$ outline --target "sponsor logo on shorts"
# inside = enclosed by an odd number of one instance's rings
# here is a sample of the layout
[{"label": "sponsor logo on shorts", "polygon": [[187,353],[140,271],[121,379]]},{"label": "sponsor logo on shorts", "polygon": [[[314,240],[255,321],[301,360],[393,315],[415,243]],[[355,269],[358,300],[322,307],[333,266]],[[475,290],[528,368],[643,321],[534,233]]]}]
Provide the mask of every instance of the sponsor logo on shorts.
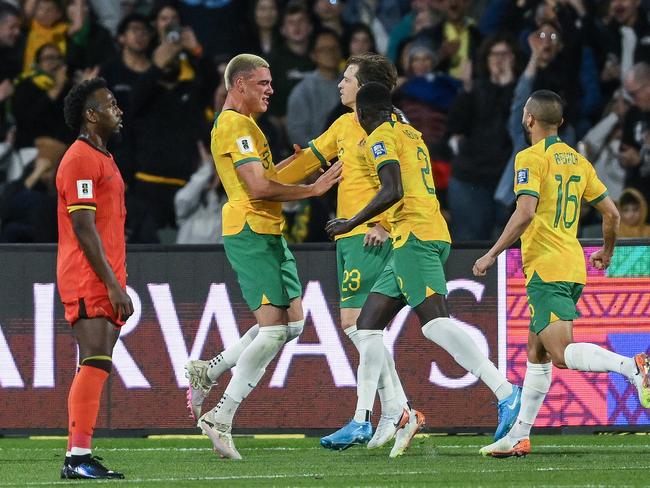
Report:
[{"label": "sponsor logo on shorts", "polygon": [[383,142],[380,141],[372,145],[371,148],[373,154],[375,159],[386,155],[387,151]]}]

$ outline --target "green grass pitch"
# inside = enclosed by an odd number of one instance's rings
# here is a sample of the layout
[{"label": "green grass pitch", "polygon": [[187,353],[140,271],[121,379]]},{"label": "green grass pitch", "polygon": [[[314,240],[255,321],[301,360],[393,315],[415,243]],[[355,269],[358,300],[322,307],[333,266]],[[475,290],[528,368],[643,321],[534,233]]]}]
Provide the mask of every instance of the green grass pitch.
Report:
[{"label": "green grass pitch", "polygon": [[[245,460],[237,461],[219,459],[212,451],[208,438],[96,439],[94,455],[103,457],[107,466],[125,473],[127,480],[106,482],[94,481],[90,484],[149,487],[276,486],[438,486],[504,487],[597,486],[650,486],[650,437],[646,435],[559,435],[555,436],[533,436],[532,441],[533,454],[525,458],[491,459],[478,456],[478,449],[491,441],[488,436],[419,436],[414,440],[410,450],[400,459],[388,459],[389,447],[371,451],[358,447],[342,452],[327,451],[319,446],[317,437],[304,439],[238,437],[234,440]],[[60,439],[1,438],[0,443],[0,487],[79,485],[86,482],[59,480],[65,441]]]}]

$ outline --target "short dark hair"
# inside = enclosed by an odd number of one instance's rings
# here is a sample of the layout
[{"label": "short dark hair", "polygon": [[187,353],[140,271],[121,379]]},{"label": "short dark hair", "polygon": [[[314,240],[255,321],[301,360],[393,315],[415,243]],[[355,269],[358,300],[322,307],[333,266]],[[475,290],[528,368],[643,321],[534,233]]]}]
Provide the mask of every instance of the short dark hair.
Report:
[{"label": "short dark hair", "polygon": [[392,90],[396,86],[397,80],[397,70],[391,61],[385,56],[370,52],[352,56],[347,60],[346,67],[352,65],[356,65],[358,69],[356,76],[360,86],[362,86],[370,82],[382,83],[388,90]]},{"label": "short dark hair", "polygon": [[338,43],[340,48],[342,47],[342,42],[337,32],[329,28],[319,28],[315,33],[310,36],[309,43],[309,47],[308,52],[311,53],[314,51],[318,38],[322,36],[328,36],[326,35],[332,36],[336,39]]},{"label": "short dark hair", "polygon": [[281,19],[284,20],[287,16],[296,14],[300,13],[304,13],[312,23],[311,11],[307,7],[303,1],[299,0],[290,0],[286,5],[282,14]]},{"label": "short dark hair", "polygon": [[134,22],[139,23],[145,25],[148,30],[151,30],[151,26],[148,17],[144,15],[137,13],[133,13],[124,17],[119,23],[117,27],[117,35],[119,36],[124,34],[128,29],[130,24]]},{"label": "short dark hair", "polygon": [[57,44],[51,43],[47,43],[42,45],[35,51],[34,58],[34,62],[36,63],[40,63],[43,52],[47,49],[55,49],[62,56],[64,55],[63,54]]},{"label": "short dark hair", "polygon": [[383,112],[392,112],[392,104],[390,90],[383,83],[375,82],[368,82],[361,87],[357,93],[356,102],[357,109],[372,114],[379,114]]},{"label": "short dark hair", "polygon": [[558,127],[562,124],[564,102],[562,98],[556,93],[550,90],[543,89],[533,92],[530,96],[527,105],[528,111],[542,124],[553,127]]},{"label": "short dark hair", "polygon": [[79,132],[83,123],[83,115],[86,109],[89,108],[89,99],[95,91],[108,87],[105,78],[97,77],[82,82],[71,89],[64,99],[64,118],[66,123],[75,133]]},{"label": "short dark hair", "polygon": [[12,16],[20,18],[21,16],[20,10],[11,4],[4,2],[0,1],[0,22],[4,21],[6,17]]},{"label": "short dark hair", "polygon": [[634,192],[624,191],[620,197],[619,202],[619,206],[622,207],[626,205],[632,205],[641,206],[641,202],[638,197]]}]

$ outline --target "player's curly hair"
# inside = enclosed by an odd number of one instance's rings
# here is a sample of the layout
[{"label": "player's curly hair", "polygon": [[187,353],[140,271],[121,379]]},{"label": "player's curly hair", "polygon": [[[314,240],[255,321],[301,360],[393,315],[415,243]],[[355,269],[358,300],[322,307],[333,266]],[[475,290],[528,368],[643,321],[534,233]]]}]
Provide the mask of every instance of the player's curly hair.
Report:
[{"label": "player's curly hair", "polygon": [[71,89],[64,99],[64,118],[66,123],[76,134],[80,130],[82,125],[84,112],[89,106],[89,97],[97,90],[108,87],[105,78],[97,77],[82,82]]}]

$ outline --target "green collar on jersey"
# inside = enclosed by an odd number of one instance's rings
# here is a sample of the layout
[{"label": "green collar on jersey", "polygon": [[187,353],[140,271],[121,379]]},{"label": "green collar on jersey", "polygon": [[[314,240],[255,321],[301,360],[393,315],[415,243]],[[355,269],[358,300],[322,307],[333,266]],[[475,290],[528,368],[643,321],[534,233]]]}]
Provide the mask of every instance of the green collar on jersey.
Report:
[{"label": "green collar on jersey", "polygon": [[562,142],[559,136],[555,135],[553,136],[549,136],[544,139],[545,151],[553,144],[560,142]]}]

